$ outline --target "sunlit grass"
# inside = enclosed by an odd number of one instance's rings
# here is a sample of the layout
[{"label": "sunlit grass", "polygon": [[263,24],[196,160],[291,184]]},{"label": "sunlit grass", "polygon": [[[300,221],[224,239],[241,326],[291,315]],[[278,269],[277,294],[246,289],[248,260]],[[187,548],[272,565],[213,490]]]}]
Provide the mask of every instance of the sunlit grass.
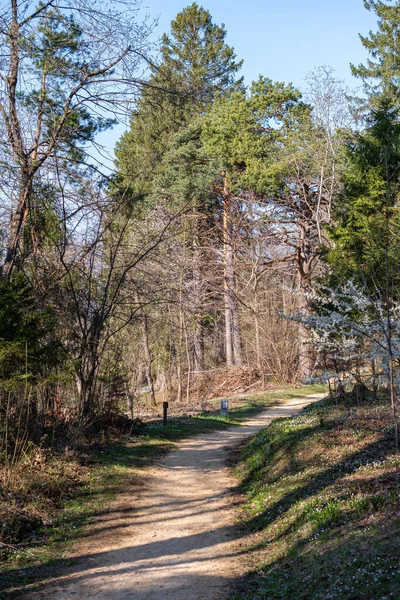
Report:
[{"label": "sunlit grass", "polygon": [[394,452],[393,428],[390,423],[390,411],[387,405],[373,404],[336,406],[324,400],[292,418],[275,421],[270,427],[252,438],[244,449],[236,471],[247,499],[241,519],[253,533],[248,550],[254,566],[236,599],[260,599],[300,600],[333,599],[338,600],[400,598],[400,495],[400,456]]}]

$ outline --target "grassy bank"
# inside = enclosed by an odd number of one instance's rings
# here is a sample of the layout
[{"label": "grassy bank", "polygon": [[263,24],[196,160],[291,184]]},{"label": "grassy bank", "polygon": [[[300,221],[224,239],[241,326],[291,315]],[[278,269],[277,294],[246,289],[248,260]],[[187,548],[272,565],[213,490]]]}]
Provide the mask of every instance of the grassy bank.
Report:
[{"label": "grassy bank", "polygon": [[[79,535],[81,528],[102,511],[106,510],[110,499],[129,482],[130,486],[140,471],[150,465],[173,447],[175,442],[202,432],[218,430],[240,423],[269,406],[279,403],[295,396],[304,396],[322,390],[321,386],[307,386],[238,397],[231,400],[229,416],[221,417],[217,411],[209,412],[193,417],[183,417],[170,420],[165,428],[160,421],[149,422],[136,434],[118,439],[114,437],[60,454],[33,447],[21,464],[14,468],[9,480],[0,488],[0,520],[3,534],[1,570],[10,571],[29,565],[49,563],[55,559],[68,555],[69,547]],[[4,586],[7,579],[3,576]]]},{"label": "grassy bank", "polygon": [[349,402],[337,406],[328,401],[323,401],[305,410],[298,416],[277,421],[254,437],[245,447],[236,471],[247,499],[241,518],[251,533],[248,549],[251,569],[235,599],[323,600],[370,600],[400,598],[400,456],[394,452],[394,432],[390,420],[390,407],[385,403],[372,403],[358,406]]}]

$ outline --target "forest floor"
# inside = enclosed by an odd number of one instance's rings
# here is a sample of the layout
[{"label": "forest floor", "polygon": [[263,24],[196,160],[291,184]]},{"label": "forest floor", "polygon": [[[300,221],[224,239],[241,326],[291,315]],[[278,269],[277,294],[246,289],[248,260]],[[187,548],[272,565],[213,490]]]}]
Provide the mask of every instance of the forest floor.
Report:
[{"label": "forest floor", "polygon": [[[247,552],[245,541],[247,531],[234,523],[235,503],[239,501],[236,482],[227,465],[227,457],[244,439],[265,427],[274,419],[297,413],[306,405],[321,398],[323,394],[305,397],[303,389],[297,393],[288,393],[284,405],[263,412],[248,420],[245,426],[227,427],[228,423],[213,423],[215,429],[225,426],[224,430],[202,433],[180,442],[178,449],[170,452],[156,464],[139,471],[126,468],[122,479],[123,489],[103,507],[99,507],[91,524],[82,531],[76,539],[74,547],[68,551],[68,559],[61,558],[40,564],[11,563],[3,578],[2,597],[57,600],[84,599],[88,598],[122,600],[134,597],[138,600],[158,600],[221,599],[230,597],[243,570],[241,556]],[[174,435],[173,428],[169,439],[175,440],[194,433],[194,419],[188,419],[186,435],[178,425]],[[260,412],[259,402],[253,412]],[[165,450],[167,436],[161,449]]]}]

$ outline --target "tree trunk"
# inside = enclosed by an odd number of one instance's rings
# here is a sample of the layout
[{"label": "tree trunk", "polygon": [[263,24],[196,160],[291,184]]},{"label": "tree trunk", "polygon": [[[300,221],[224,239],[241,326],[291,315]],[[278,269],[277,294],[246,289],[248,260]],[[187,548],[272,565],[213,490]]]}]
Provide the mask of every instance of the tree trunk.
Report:
[{"label": "tree trunk", "polygon": [[225,179],[224,188],[223,215],[224,273],[224,294],[225,316],[226,361],[228,366],[239,365],[243,365],[243,358],[241,338],[240,323],[236,290],[234,268],[234,253],[231,206],[232,198],[227,187],[227,183]]},{"label": "tree trunk", "polygon": [[154,381],[152,369],[152,364],[153,360],[149,344],[148,321],[148,317],[144,311],[143,306],[140,299],[139,295],[136,291],[135,295],[135,299],[139,306],[140,314],[140,323],[142,334],[143,347],[145,359],[145,374],[148,386],[150,390],[150,396],[152,405],[156,405],[156,402],[154,386]]},{"label": "tree trunk", "polygon": [[156,402],[154,386],[154,382],[152,370],[152,363],[153,361],[149,345],[148,326],[148,320],[147,315],[143,314],[141,320],[141,324],[143,343],[145,358],[145,374],[150,390],[150,396],[152,405],[156,405]]},{"label": "tree trunk", "polygon": [[[204,329],[203,324],[204,302],[204,283],[202,275],[202,253],[200,247],[200,239],[195,240],[193,274],[194,284],[195,320],[194,343],[194,370],[199,371],[204,370]],[[196,237],[199,238],[199,227],[196,227],[198,231]]]},{"label": "tree trunk", "polygon": [[235,294],[233,294],[232,311],[233,333],[233,344],[234,364],[239,366],[243,364],[243,352],[241,336],[241,332],[239,315],[237,298]]},{"label": "tree trunk", "polygon": [[224,196],[223,211],[223,237],[224,277],[224,296],[225,318],[225,340],[226,362],[228,367],[233,366],[234,362],[232,332],[232,318],[231,305],[230,280],[229,275],[232,264],[231,226],[229,210],[230,211],[229,197],[226,193]]},{"label": "tree trunk", "polygon": [[12,216],[9,227],[9,236],[5,258],[2,271],[3,277],[8,281],[11,277],[12,273],[17,257],[19,244],[20,240],[28,214],[29,208],[29,201],[31,194],[31,186],[29,182],[29,176],[27,175],[23,177],[23,178],[16,211]]},{"label": "tree trunk", "polygon": [[254,317],[255,339],[256,355],[256,361],[257,367],[260,373],[263,371],[262,367],[261,358],[260,335],[259,315],[258,308],[258,303],[256,300],[256,304],[253,315]]},{"label": "tree trunk", "polygon": [[[307,295],[311,287],[312,272],[313,262],[316,255],[313,249],[312,238],[312,214],[311,209],[307,206],[304,210],[302,215],[303,221],[301,225],[300,242],[297,255],[298,283],[299,301],[299,311],[305,315],[310,314],[310,303]],[[299,353],[298,376],[301,380],[305,380],[311,375],[314,365],[310,345],[306,341],[309,336],[309,331],[304,325],[299,324]]]},{"label": "tree trunk", "polygon": [[96,389],[98,369],[91,356],[89,359],[83,360],[76,374],[76,379],[79,398],[81,416],[86,417],[92,417],[95,411]]},{"label": "tree trunk", "polygon": [[194,367],[196,371],[200,371],[204,370],[204,328],[201,319],[197,318],[194,336]]},{"label": "tree trunk", "polygon": [[199,207],[196,213],[193,258],[193,266],[195,325],[194,340],[194,370],[201,371],[205,369],[204,348],[205,333],[204,324],[204,315],[206,311],[205,286],[205,261],[203,247],[205,240],[204,213]]},{"label": "tree trunk", "polygon": [[33,174],[30,164],[29,153],[26,152],[17,108],[18,82],[20,62],[20,29],[18,9],[19,8],[17,0],[12,0],[11,4],[12,12],[12,20],[9,33],[10,55],[10,70],[6,80],[9,116],[5,122],[8,138],[21,172],[20,185],[16,210],[10,221],[9,230],[9,237],[5,259],[2,269],[2,274],[6,281],[10,279],[16,260],[20,238],[27,218],[32,187],[32,180]]},{"label": "tree trunk", "polygon": [[[313,368],[313,359],[309,343],[306,341],[310,334],[307,328],[303,324],[299,324],[299,328],[298,333],[299,337],[298,372],[298,376],[300,380],[306,380],[311,375]],[[299,276],[299,311],[306,316],[310,310],[309,301],[305,295],[308,290],[307,282],[303,280]]]}]

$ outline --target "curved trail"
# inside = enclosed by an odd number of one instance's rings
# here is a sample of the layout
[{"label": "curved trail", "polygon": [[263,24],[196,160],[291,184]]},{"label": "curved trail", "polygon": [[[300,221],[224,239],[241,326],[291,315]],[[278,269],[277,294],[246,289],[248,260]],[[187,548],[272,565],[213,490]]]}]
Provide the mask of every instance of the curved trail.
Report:
[{"label": "curved trail", "polygon": [[52,600],[79,600],[84,599],[107,600],[219,600],[229,598],[235,581],[243,572],[240,537],[244,534],[234,523],[232,500],[235,483],[226,467],[227,451],[249,436],[268,425],[273,419],[293,415],[309,404],[323,398],[323,393],[300,399],[294,399],[281,406],[267,410],[249,421],[246,426],[201,435],[180,443],[179,448],[166,456],[159,465],[145,472],[140,489],[122,494],[113,504],[112,511],[99,517],[87,533],[90,537],[81,542],[74,555],[75,563],[65,575],[44,585],[39,591],[29,594],[29,598]]}]

